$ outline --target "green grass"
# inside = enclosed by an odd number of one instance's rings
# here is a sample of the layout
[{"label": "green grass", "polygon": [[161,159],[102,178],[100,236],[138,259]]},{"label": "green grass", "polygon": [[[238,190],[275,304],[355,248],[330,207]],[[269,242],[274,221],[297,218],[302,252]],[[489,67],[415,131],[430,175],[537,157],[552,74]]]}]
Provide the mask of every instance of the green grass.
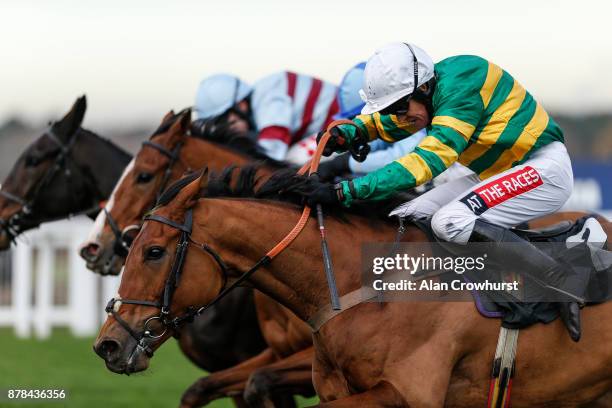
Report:
[{"label": "green grass", "polygon": [[[92,350],[93,338],[74,338],[65,330],[56,330],[48,340],[16,339],[12,330],[2,329],[0,333],[0,389],[4,394],[8,388],[65,389],[68,395],[64,402],[35,401],[26,402],[6,401],[5,395],[0,396],[0,407],[27,407],[40,408],[49,406],[54,408],[67,407],[107,408],[112,407],[161,407],[165,408],[177,406],[183,391],[194,381],[206,374],[191,363],[183,356],[174,340],[169,340],[156,353],[147,372],[130,376],[117,375],[107,370],[103,362]],[[229,399],[214,401],[207,407],[222,408],[234,407]],[[305,400],[300,399],[300,405],[306,404]],[[309,404],[315,400],[307,400]]]}]

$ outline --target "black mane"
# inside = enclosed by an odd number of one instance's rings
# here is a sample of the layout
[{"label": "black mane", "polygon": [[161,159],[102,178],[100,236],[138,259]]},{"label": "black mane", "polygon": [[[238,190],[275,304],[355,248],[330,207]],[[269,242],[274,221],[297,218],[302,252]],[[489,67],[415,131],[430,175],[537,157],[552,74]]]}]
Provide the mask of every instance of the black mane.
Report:
[{"label": "black mane", "polygon": [[[257,174],[261,165],[247,165],[242,167],[231,166],[218,173],[213,173],[209,175],[208,183],[206,189],[201,192],[201,197],[212,198],[250,198],[260,200],[270,200],[292,204],[302,207],[304,200],[304,193],[298,193],[296,187],[308,183],[313,183],[307,176],[298,176],[295,169],[284,169],[276,172],[267,180],[261,184],[261,175]],[[389,222],[388,213],[394,208],[414,197],[404,194],[398,194],[386,200],[380,201],[368,201],[356,202],[349,208],[345,208],[340,205],[325,208],[326,212],[342,219],[346,219],[345,214],[352,214],[371,219],[379,219]],[[202,173],[193,173],[188,175],[171,185],[162,195],[158,201],[157,206],[165,206],[188,184],[197,178]]]}]

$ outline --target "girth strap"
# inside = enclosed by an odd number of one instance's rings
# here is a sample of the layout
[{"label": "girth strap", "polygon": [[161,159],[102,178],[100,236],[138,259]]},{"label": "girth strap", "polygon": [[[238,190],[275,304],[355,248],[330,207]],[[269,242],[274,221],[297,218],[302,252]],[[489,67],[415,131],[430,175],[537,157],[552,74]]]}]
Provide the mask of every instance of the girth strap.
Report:
[{"label": "girth strap", "polygon": [[378,292],[368,286],[363,286],[360,288],[344,295],[339,298],[341,310],[335,310],[331,304],[327,304],[316,312],[307,322],[313,333],[318,332],[321,327],[330,320],[348,309],[378,297]]}]

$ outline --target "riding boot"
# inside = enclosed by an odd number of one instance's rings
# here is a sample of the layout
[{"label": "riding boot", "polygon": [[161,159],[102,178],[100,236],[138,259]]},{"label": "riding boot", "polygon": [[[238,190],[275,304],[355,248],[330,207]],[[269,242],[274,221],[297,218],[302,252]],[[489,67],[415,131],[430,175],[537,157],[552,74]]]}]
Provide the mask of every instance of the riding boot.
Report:
[{"label": "riding boot", "polygon": [[[521,272],[548,289],[561,295],[566,301],[559,303],[560,315],[573,341],[578,341],[581,335],[580,320],[580,306],[584,304],[584,295],[585,285],[578,280],[576,276],[568,276],[566,269],[554,259],[540,250],[530,242],[522,238],[508,229],[477,219],[474,225],[473,231],[469,239],[470,242],[487,242],[501,245],[492,246],[492,250],[497,251],[493,255],[498,259],[520,259],[524,268]],[[502,245],[505,243],[511,243],[511,245]]]}]

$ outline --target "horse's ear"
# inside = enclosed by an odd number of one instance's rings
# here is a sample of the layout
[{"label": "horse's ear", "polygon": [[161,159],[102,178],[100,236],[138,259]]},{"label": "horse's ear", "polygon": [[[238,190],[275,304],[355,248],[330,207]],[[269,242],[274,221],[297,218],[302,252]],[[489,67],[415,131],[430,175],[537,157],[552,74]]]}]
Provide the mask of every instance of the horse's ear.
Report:
[{"label": "horse's ear", "polygon": [[209,175],[208,169],[207,167],[203,169],[199,178],[200,182],[200,190],[204,190],[208,187]]},{"label": "horse's ear", "polygon": [[53,125],[54,132],[61,138],[65,140],[72,136],[82,124],[87,107],[87,102],[86,97],[84,94],[75,101],[70,111],[58,122]]},{"label": "horse's ear", "polygon": [[185,108],[180,114],[180,116],[178,120],[181,122],[181,127],[185,133],[191,128],[192,117],[191,108]]},{"label": "horse's ear", "polygon": [[189,109],[187,109],[179,113],[170,127],[168,131],[169,137],[169,145],[174,146],[187,136],[191,125],[191,113]]},{"label": "horse's ear", "polygon": [[175,116],[175,114],[173,110],[170,110],[170,111],[166,113],[162,120],[161,124],[163,124],[167,122]]},{"label": "horse's ear", "polygon": [[186,134],[190,128],[191,124],[191,109],[188,108],[180,112],[179,112],[174,122],[170,128],[170,133],[178,133],[182,135]]},{"label": "horse's ear", "polygon": [[195,179],[190,183],[186,186],[179,192],[174,200],[172,200],[172,205],[177,206],[176,211],[178,212],[181,210],[188,209],[194,206],[197,202],[197,201],[201,196],[201,191],[208,182],[208,172],[207,168],[202,171],[199,177]]}]

